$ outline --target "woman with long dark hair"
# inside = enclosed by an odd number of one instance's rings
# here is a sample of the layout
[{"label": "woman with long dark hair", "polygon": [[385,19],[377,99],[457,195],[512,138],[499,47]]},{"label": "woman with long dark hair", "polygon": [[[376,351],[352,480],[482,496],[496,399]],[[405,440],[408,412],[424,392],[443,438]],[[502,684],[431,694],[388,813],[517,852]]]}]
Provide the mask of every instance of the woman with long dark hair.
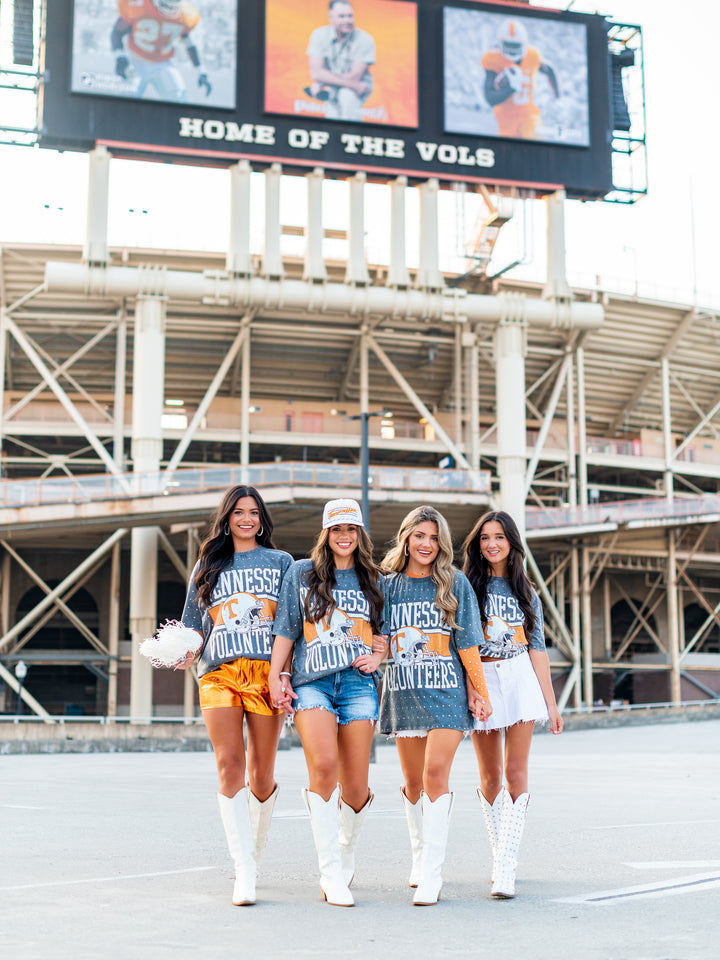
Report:
[{"label": "woman with long dark hair", "polygon": [[[361,509],[355,500],[343,499],[328,502],[324,508],[322,528],[309,558],[293,564],[284,581],[275,622],[275,633],[269,681],[273,700],[293,715],[308,766],[309,788],[301,791],[310,816],[319,863],[321,892],[330,905],[354,906],[349,887],[354,875],[354,848],[373,797],[368,786],[370,750],[379,706],[373,675],[388,649],[380,633],[383,603],[379,573],[372,556],[372,543],[363,526]],[[292,654],[292,674],[285,667]]]},{"label": "woman with long dark hair", "polygon": [[476,601],[466,576],[454,567],[452,541],[445,518],[432,506],[418,506],[403,519],[393,547],[384,558],[385,628],[390,637],[390,657],[384,679],[380,716],[380,731],[394,735],[405,783],[401,790],[411,842],[412,864],[409,886],[415,887],[414,905],[433,905],[439,900],[442,883],[441,870],[444,861],[453,796],[449,789],[450,768],[464,733],[472,729],[473,715],[487,718],[492,711],[478,649],[483,636]]},{"label": "woman with long dark hair", "polygon": [[[191,574],[182,622],[200,633],[204,639],[198,662],[200,706],[216,759],[219,783],[218,802],[230,852],[236,868],[232,902],[238,906],[255,903],[257,861],[266,842],[277,791],[273,767],[285,715],[271,703],[268,684],[274,618],[282,581],[293,557],[273,546],[271,517],[260,493],[253,486],[239,485],[228,489],[213,519],[211,531],[200,547],[199,558]],[[244,724],[247,732],[247,752],[244,743]]]},{"label": "woman with long dark hair", "polygon": [[481,785],[478,792],[493,852],[491,897],[505,899],[514,897],[517,858],[528,806],[528,759],[535,721],[549,722],[552,734],[562,733],[563,721],[555,700],[544,636],[542,606],[524,568],[525,550],[516,524],[506,512],[492,511],[482,516],[466,538],[464,570],[477,596],[484,636],[481,652],[494,712],[489,720],[476,722],[472,738],[478,761]]}]

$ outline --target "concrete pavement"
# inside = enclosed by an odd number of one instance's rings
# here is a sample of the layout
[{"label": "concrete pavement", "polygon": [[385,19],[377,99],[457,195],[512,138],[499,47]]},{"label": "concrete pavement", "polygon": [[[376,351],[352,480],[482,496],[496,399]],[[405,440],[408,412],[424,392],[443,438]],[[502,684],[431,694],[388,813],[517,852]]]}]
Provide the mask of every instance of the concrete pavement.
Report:
[{"label": "concrete pavement", "polygon": [[477,776],[472,746],[462,744],[451,777],[456,797],[441,901],[436,907],[413,908],[408,887],[409,845],[398,792],[400,776],[394,745],[380,746],[370,776],[376,797],[358,847],[354,910],[330,907],[321,901],[309,824],[298,790],[306,783],[303,755],[298,748],[278,754],[277,775],[281,790],[259,880],[257,906],[242,909],[231,906],[232,873],[215,801],[216,780],[213,756],[205,753],[38,755],[0,757],[0,942],[3,958],[30,960],[138,960],[180,957],[394,958],[481,957],[489,960],[579,958],[583,960],[694,960],[717,957],[720,861],[720,721],[581,731],[535,738],[531,759],[531,807],[520,859],[516,900],[496,903],[488,898],[489,849],[475,791]]}]

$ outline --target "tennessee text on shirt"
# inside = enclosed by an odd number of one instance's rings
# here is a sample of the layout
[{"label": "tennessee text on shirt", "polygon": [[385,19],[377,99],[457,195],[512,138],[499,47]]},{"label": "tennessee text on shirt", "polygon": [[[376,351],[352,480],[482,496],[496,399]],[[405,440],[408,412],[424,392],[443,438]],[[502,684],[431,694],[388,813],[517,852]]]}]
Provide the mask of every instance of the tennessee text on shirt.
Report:
[{"label": "tennessee text on shirt", "polygon": [[270,567],[252,567],[245,569],[230,569],[222,572],[219,577],[213,593],[213,603],[220,602],[223,598],[235,593],[243,592],[276,599],[279,593],[281,578],[281,570]]},{"label": "tennessee text on shirt", "polygon": [[488,593],[485,604],[486,617],[498,616],[509,625],[520,625],[524,624],[524,616],[515,597]]},{"label": "tennessee text on shirt", "polygon": [[416,628],[424,630],[443,630],[442,613],[431,600],[421,601],[396,602],[392,604],[390,629],[393,633],[407,624],[413,624]]}]

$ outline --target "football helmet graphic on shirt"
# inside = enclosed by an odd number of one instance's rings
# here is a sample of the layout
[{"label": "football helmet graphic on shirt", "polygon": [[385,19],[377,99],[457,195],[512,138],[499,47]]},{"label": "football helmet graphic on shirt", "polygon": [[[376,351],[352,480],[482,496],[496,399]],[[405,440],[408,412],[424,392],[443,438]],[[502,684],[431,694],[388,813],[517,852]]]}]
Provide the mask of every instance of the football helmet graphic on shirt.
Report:
[{"label": "football helmet graphic on shirt", "polygon": [[270,618],[265,614],[263,602],[251,594],[247,593],[240,593],[232,596],[222,604],[221,612],[222,622],[229,631],[236,632],[244,632],[271,622]]},{"label": "football helmet graphic on shirt", "polygon": [[528,35],[525,27],[519,20],[509,19],[503,25],[498,36],[498,45],[502,54],[509,60],[519,63],[524,57],[527,49],[528,41]]},{"label": "football helmet graphic on shirt", "polygon": [[335,609],[330,617],[325,617],[315,625],[318,639],[322,644],[333,646],[340,646],[353,639],[352,635],[355,622],[341,610]]},{"label": "football helmet graphic on shirt", "polygon": [[390,644],[391,655],[394,662],[401,666],[408,666],[422,661],[425,653],[425,646],[430,642],[430,638],[420,630],[408,626],[400,629],[392,638]]}]

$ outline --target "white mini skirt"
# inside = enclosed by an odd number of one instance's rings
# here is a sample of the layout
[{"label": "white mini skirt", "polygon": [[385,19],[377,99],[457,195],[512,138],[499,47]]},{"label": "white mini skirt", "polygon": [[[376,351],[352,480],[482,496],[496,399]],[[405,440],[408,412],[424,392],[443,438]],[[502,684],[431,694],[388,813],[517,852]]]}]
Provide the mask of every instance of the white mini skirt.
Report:
[{"label": "white mini skirt", "polygon": [[493,711],[488,721],[474,720],[474,731],[486,731],[508,727],[520,722],[548,721],[548,713],[540,685],[527,652],[511,658],[494,661],[484,661],[483,665],[489,696]]}]

